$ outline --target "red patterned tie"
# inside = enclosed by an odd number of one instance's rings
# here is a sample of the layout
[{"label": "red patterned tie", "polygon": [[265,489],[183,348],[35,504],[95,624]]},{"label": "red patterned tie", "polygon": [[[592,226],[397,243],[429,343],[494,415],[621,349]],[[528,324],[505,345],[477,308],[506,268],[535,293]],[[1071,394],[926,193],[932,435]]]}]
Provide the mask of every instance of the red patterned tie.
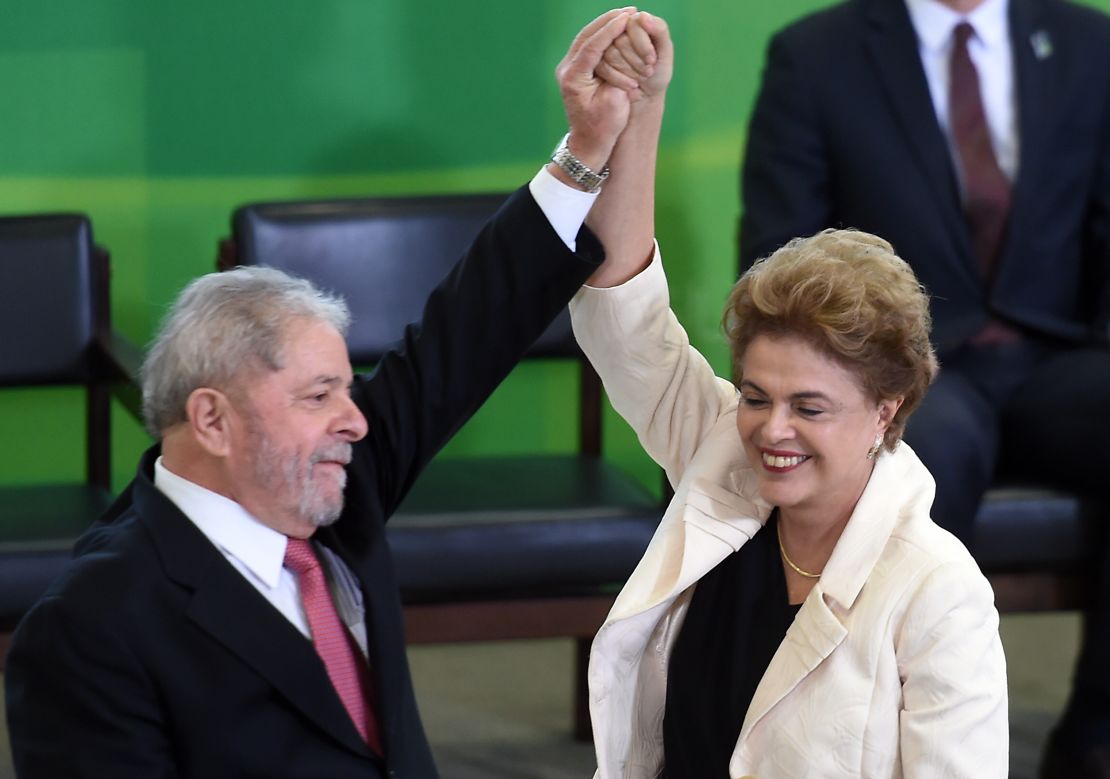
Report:
[{"label": "red patterned tie", "polygon": [[324,663],[330,680],[359,732],[368,745],[379,755],[383,754],[377,723],[371,704],[372,689],[368,666],[357,647],[349,631],[340,618],[328,590],[323,571],[310,543],[304,539],[288,538],[283,565],[297,576],[302,600],[316,651]]},{"label": "red patterned tie", "polygon": [[975,32],[969,23],[963,22],[956,26],[950,66],[950,121],[963,175],[966,198],[965,209],[970,228],[973,246],[982,276],[987,282],[991,279],[1001,246],[1010,208],[1011,188],[996,159],[982,103],[977,72],[968,52],[967,41]]}]

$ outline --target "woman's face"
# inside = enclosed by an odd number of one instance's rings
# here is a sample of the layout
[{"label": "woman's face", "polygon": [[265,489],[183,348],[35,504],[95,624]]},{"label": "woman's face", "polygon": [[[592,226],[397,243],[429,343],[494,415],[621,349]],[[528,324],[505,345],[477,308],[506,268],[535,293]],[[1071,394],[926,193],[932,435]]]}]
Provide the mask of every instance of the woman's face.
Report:
[{"label": "woman's face", "polygon": [[759,335],[751,343],[744,354],[737,425],[744,446],[759,475],[761,496],[788,516],[805,514],[816,520],[834,522],[850,515],[870,476],[873,461],[866,456],[876,439],[886,428],[902,400],[876,402],[863,392],[854,374],[798,337]]}]

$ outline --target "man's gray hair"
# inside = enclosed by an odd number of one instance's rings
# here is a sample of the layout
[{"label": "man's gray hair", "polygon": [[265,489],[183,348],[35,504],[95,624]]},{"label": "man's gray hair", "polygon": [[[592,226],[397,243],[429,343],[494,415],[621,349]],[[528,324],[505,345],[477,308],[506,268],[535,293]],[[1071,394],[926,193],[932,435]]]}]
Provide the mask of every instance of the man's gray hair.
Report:
[{"label": "man's gray hair", "polygon": [[194,390],[206,386],[226,391],[245,367],[256,366],[280,370],[287,326],[292,319],[303,318],[323,321],[345,336],[350,318],[348,307],[340,297],[319,290],[308,281],[268,267],[240,267],[229,271],[209,274],[196,279],[184,289],[167,314],[147,354],[142,369],[143,414],[147,430],[158,439],[173,425],[186,421],[186,400]]}]

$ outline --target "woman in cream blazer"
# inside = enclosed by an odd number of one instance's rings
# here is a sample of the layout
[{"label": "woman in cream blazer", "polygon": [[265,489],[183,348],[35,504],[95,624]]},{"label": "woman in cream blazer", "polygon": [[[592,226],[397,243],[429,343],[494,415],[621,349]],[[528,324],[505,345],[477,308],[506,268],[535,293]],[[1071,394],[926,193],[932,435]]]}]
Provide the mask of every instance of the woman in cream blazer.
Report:
[{"label": "woman in cream blazer", "polygon": [[[871,478],[826,565],[761,680],[737,738],[728,773],[733,777],[1005,777],[1009,769],[1005,665],[992,591],[965,547],[928,518],[935,484],[907,444],[877,456]],[[608,289],[582,288],[570,306],[579,343],[601,375],[615,408],[633,426],[646,450],[664,467],[676,492],[653,539],[593,643],[589,666],[590,704],[600,779],[657,778],[663,766],[662,731],[668,659],[696,582],[760,530],[771,509],[758,498],[758,479],[739,441],[736,422],[739,395],[731,382],[716,377],[669,310],[667,284],[658,254],[647,269],[624,285]]]},{"label": "woman in cream blazer", "polygon": [[[670,311],[666,279],[654,239],[654,161],[674,53],[664,22],[639,13],[595,74],[607,80],[612,70],[639,81],[639,94],[609,163],[612,173],[587,220],[605,247],[608,259],[570,304],[578,341],[601,376],[614,406],[634,428],[648,453],[664,467],[676,492],[654,537],[594,641],[589,666],[590,703],[600,779],[859,777],[1004,777],[1009,766],[1005,666],[991,588],[964,547],[929,518],[935,483],[899,434],[937,367],[928,340],[928,302],[909,269],[880,238],[842,231],[797,242],[752,271],[734,288],[727,319],[739,389],[714,374]],[[752,559],[747,551],[760,549],[762,567],[786,595],[781,603],[762,595],[743,619],[697,596],[714,574]],[[760,633],[767,653],[745,667],[752,685],[721,721],[707,721],[733,691],[718,675],[729,671],[752,633]],[[697,641],[681,666],[670,664],[698,607],[701,632],[689,631],[707,646],[730,629],[733,643],[703,659]],[[824,293],[845,298],[840,314],[862,311],[846,332],[813,318],[828,313]],[[797,603],[786,615],[784,634],[767,630],[764,614]],[[691,767],[712,749],[721,754],[704,771]],[[773,515],[779,541],[758,535]],[[800,317],[772,309],[779,304],[802,306]],[[698,679],[693,696],[677,680]],[[739,590],[724,588],[726,605]],[[711,742],[703,734],[721,723]]]}]

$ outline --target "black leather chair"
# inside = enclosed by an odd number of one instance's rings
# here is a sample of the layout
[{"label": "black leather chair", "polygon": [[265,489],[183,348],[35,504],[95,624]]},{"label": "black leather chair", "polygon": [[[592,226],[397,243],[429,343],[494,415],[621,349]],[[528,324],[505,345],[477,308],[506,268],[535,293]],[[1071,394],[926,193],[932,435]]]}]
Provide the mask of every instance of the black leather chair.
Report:
[{"label": "black leather chair", "polygon": [[[111,499],[110,448],[110,395],[116,395],[137,419],[140,415],[140,397],[133,377],[138,375],[140,352],[110,330],[108,254],[94,244],[89,218],[76,214],[0,217],[0,374],[0,388],[72,385],[84,387],[86,399],[85,431],[73,430],[73,446],[85,439],[86,476],[83,482],[0,487],[0,635],[0,643],[67,562],[74,539],[106,509]],[[34,451],[35,441],[5,441],[6,447]],[[0,668],[6,647],[0,645]]]},{"label": "black leather chair", "polygon": [[[573,360],[579,364],[580,386],[579,448],[573,454],[437,459],[428,467],[387,529],[400,577],[410,643],[570,636],[578,639],[580,692],[585,690],[585,660],[591,640],[612,603],[615,593],[641,556],[662,514],[660,500],[601,457],[601,383],[577,347],[566,310],[533,346],[528,358]],[[426,297],[457,260],[504,198],[504,195],[361,199],[253,204],[238,208],[232,216],[233,239],[221,243],[219,266],[262,264],[281,268],[345,295],[353,314],[348,344],[354,365],[371,366],[399,338],[405,325],[419,318]],[[580,697],[576,731],[589,735],[585,695]]]},{"label": "black leather chair", "polygon": [[1035,485],[1008,483],[996,487],[988,492],[976,517],[970,548],[994,588],[997,606],[1001,612],[1028,612],[1083,609],[1090,605],[1096,571],[1105,549],[1109,507],[1076,495]]}]

